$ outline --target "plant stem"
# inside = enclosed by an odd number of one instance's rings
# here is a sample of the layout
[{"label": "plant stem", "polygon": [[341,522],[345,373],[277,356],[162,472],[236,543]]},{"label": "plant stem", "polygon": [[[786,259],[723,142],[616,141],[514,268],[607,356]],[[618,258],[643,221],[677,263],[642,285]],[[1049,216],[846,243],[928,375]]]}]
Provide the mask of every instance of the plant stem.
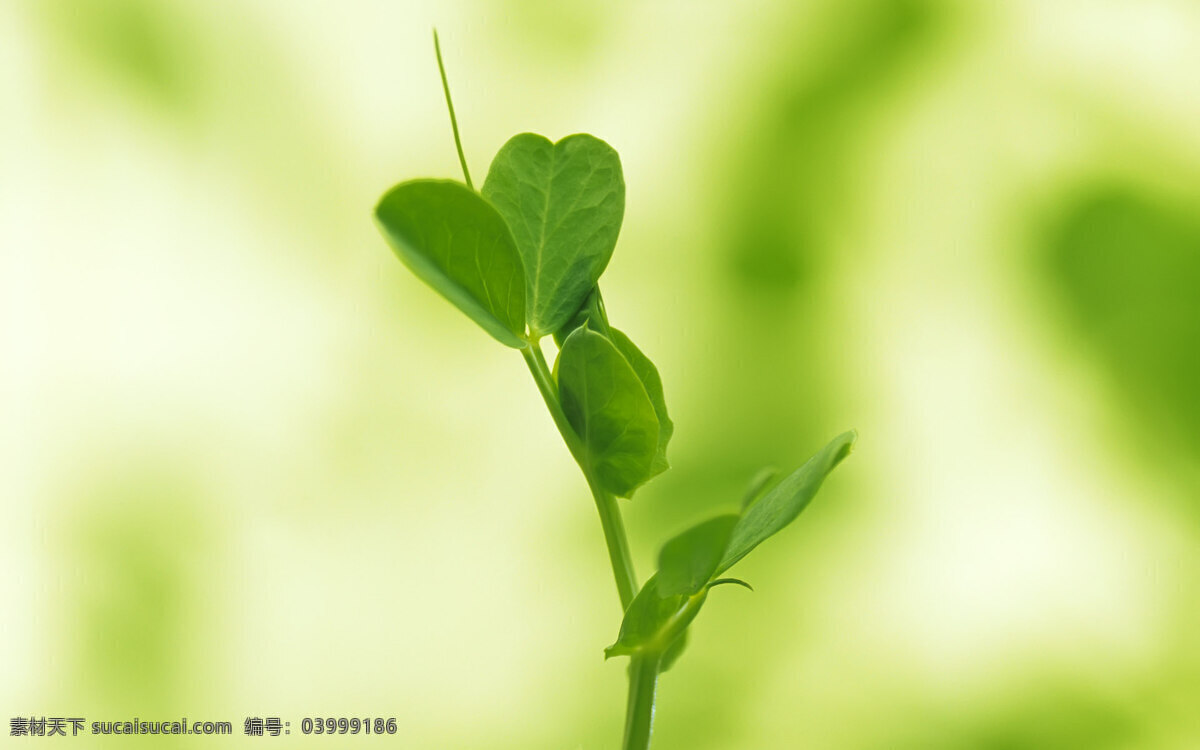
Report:
[{"label": "plant stem", "polygon": [[638,588],[623,522],[616,499],[599,485],[589,465],[583,445],[563,410],[553,376],[537,340],[532,340],[522,353],[540,392],[570,452],[580,467],[592,493],[600,519],[623,613],[635,595]]},{"label": "plant stem", "polygon": [[623,750],[645,750],[649,747],[654,715],[656,686],[659,672],[660,658],[658,654],[640,654],[632,657],[630,666],[626,721],[623,745]]},{"label": "plant stem", "polygon": [[[638,588],[620,510],[615,497],[600,486],[589,464],[583,444],[568,419],[563,409],[553,374],[546,361],[538,340],[533,337],[522,353],[540,392],[570,452],[580,467],[591,490],[600,518],[617,587],[623,614],[632,601]],[[629,687],[623,749],[628,750],[648,750],[651,736],[660,653],[633,655],[629,670]]]}]

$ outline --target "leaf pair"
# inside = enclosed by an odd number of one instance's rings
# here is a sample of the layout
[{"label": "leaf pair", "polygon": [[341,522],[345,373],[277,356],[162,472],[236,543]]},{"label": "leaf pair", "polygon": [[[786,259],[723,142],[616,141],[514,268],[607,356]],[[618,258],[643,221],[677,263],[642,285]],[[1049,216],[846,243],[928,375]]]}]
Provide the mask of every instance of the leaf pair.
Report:
[{"label": "leaf pair", "polygon": [[764,482],[762,473],[756,479],[741,513],[718,516],[700,523],[668,541],[660,551],[658,572],[647,582],[626,611],[617,642],[605,650],[607,657],[641,652],[662,653],[673,646],[700,609],[711,587],[725,583],[744,583],[735,579],[721,579],[721,575],[761,543],[786,527],[808,506],[826,477],[849,453],[857,436],[850,430],[835,438],[802,466],[761,497]]},{"label": "leaf pair", "polygon": [[561,328],[581,307],[611,259],[623,218],[625,188],[618,154],[607,143],[587,134],[572,135],[554,144],[542,136],[526,133],[511,138],[495,157],[480,195],[460,183],[438,180],[414,180],[397,185],[385,194],[374,211],[378,225],[400,259],[417,275],[502,343],[515,348]]}]

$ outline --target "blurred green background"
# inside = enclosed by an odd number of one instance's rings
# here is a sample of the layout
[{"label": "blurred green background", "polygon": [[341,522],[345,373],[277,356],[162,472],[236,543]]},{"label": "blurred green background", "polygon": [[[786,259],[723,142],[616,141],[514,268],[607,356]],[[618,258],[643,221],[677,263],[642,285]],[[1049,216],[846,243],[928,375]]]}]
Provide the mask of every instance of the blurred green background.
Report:
[{"label": "blurred green background", "polygon": [[[600,659],[618,624],[613,586],[592,504],[521,362],[409,275],[378,237],[369,213],[382,191],[403,178],[459,174],[429,37],[438,25],[469,161],[478,177],[510,134],[593,132],[620,150],[628,185],[627,219],[604,286],[611,317],[659,363],[676,426],[671,470],[624,506],[642,576],[663,540],[693,519],[732,507],[759,466],[794,467],[840,430],[857,426],[861,443],[798,525],[737,568],[758,590],[719,589],[695,627],[686,658],[661,680],[656,749],[1191,750],[1200,747],[1200,6],[1188,0],[1045,1],[823,0],[750,3],[489,1],[295,3],[180,0],[8,0],[0,4],[0,703],[4,715],[232,720],[235,738],[75,738],[71,746],[392,746],[410,748],[612,748],[624,713],[624,663]],[[302,738],[303,716],[397,716],[399,738]],[[247,740],[240,723],[255,714],[292,721],[290,738]]]}]

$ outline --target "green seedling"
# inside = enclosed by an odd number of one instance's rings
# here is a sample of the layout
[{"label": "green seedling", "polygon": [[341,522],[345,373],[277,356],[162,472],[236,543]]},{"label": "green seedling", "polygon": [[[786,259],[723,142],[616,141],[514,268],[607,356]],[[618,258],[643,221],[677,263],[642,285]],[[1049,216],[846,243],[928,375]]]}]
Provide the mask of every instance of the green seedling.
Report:
[{"label": "green seedling", "polygon": [[[638,587],[617,498],[630,498],[640,486],[668,468],[667,447],[674,430],[657,367],[624,333],[611,326],[598,284],[616,246],[624,212],[625,188],[619,154],[594,135],[574,134],[556,142],[528,132],[511,138],[494,158],[481,191],[476,191],[470,178],[435,31],[435,51],[465,183],[427,178],[402,182],[384,194],[375,209],[376,223],[399,259],[421,279],[466,314],[497,341],[520,352],[567,447],[581,469],[599,513],[623,614],[615,642],[604,651],[606,657],[630,656],[624,750],[649,748],[658,676],[678,659],[686,643],[688,630],[715,586],[749,583],[722,575],[760,544],[783,529],[808,506],[828,474],[851,451],[856,435],[851,431],[838,436],[793,473],[771,487],[776,472],[767,469],[755,477],[736,511],[705,520],[669,540],[661,549],[656,573]],[[550,335],[559,347],[553,369],[547,363],[540,341]]]}]

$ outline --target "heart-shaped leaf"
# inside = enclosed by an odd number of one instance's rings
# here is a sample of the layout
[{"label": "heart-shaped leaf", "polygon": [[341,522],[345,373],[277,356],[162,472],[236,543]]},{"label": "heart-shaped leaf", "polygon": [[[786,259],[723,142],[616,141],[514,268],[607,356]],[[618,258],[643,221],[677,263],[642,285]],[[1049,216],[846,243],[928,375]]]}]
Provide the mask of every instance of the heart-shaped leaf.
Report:
[{"label": "heart-shaped leaf", "polygon": [[625,188],[619,156],[607,143],[588,134],[571,135],[554,144],[540,134],[524,133],[511,138],[495,156],[481,192],[506,219],[524,263],[528,289],[527,316],[532,336],[556,332],[578,310],[607,265],[615,247],[624,213]]},{"label": "heart-shaped leaf", "polygon": [[629,363],[610,340],[585,326],[572,333],[564,343],[555,366],[563,409],[572,427],[583,441],[589,467],[604,488],[617,495],[627,497],[649,477],[658,445],[659,426],[653,405],[641,381]]},{"label": "heart-shaped leaf", "polygon": [[524,346],[526,290],[522,262],[507,225],[499,213],[478,194],[460,183],[446,180],[416,180],[398,184],[384,195],[375,209],[376,222],[397,255],[417,276],[464,312],[501,343],[516,348]]},{"label": "heart-shaped leaf", "polygon": [[761,543],[791,523],[807,506],[815,495],[825,478],[850,452],[857,435],[855,431],[849,431],[835,438],[801,467],[778,484],[765,497],[749,506],[734,529],[727,549],[714,575],[720,575]]},{"label": "heart-shaped leaf", "polygon": [[666,543],[661,549],[658,560],[657,586],[660,595],[667,596],[674,594],[692,595],[707,585],[722,559],[735,527],[741,518],[736,513],[716,517],[703,522],[683,532]]}]

